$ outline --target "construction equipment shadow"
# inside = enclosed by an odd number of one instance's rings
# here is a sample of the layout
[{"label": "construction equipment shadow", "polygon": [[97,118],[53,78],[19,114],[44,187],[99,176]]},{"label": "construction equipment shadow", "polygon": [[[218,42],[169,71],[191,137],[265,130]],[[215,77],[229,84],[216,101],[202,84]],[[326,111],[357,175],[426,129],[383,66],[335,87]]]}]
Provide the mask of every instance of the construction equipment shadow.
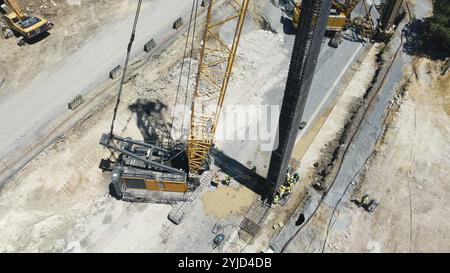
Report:
[{"label": "construction equipment shadow", "polygon": [[26,44],[31,45],[38,43],[43,40],[50,36],[52,34],[48,32],[44,32],[46,33],[43,33],[39,35],[32,38],[28,39],[25,40]]},{"label": "construction equipment shadow", "polygon": [[152,101],[145,99],[139,99],[128,107],[130,111],[136,114],[137,126],[141,133],[143,137],[144,142],[155,145],[160,144],[164,144],[164,142],[171,139],[171,123],[166,122],[164,113],[168,110],[168,106],[160,101],[161,100]]},{"label": "construction equipment shadow", "polygon": [[263,191],[266,187],[266,179],[262,177],[252,170],[248,168],[244,165],[232,158],[226,155],[214,147],[213,146],[210,153],[214,160],[214,164],[221,169],[221,171],[225,173],[242,185],[246,187],[263,198],[265,198],[267,192]]}]

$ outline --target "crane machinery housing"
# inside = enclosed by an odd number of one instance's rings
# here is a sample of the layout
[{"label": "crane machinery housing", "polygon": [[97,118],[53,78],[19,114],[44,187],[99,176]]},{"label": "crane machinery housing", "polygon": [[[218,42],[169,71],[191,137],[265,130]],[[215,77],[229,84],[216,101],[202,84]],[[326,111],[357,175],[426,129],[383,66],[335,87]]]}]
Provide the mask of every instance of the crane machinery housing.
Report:
[{"label": "crane machinery housing", "polygon": [[[326,28],[327,33],[329,33],[332,38],[330,41],[329,46],[337,48],[342,40],[342,32],[348,28],[353,27],[362,37],[367,37],[374,32],[374,24],[369,15],[369,10],[365,1],[363,1],[366,14],[365,16],[352,19],[351,15],[356,6],[362,1],[360,0],[346,0],[343,3],[336,0],[331,0],[332,8],[329,15]],[[301,10],[302,4],[302,0],[293,0],[292,3],[294,7],[292,19],[293,27],[298,29],[300,22]]]},{"label": "crane machinery housing", "polygon": [[[373,5],[378,9],[382,16],[377,27],[370,15],[370,10],[372,7],[369,8],[365,0],[331,0],[332,8],[328,18],[326,30],[332,38],[329,44],[331,46],[337,48],[342,39],[342,32],[350,28],[354,30],[363,37],[371,39],[377,35],[376,37],[385,37],[390,35],[394,21],[401,13],[400,11],[404,1],[402,0],[387,0],[383,5],[377,6]],[[302,0],[292,0],[293,11],[292,22],[294,28],[298,28],[300,23]],[[365,12],[364,16],[352,16],[352,13],[361,2]]]},{"label": "crane machinery housing", "polygon": [[[219,5],[220,1],[213,0],[209,2],[201,46],[201,50],[197,74],[191,107],[191,114],[188,137],[187,141],[164,145],[160,144],[151,144],[117,136],[113,133],[113,125],[110,133],[103,134],[100,141],[101,145],[109,149],[115,155],[114,160],[108,159],[103,159],[100,164],[100,169],[112,171],[112,189],[116,196],[124,201],[145,202],[158,202],[165,203],[175,201],[188,201],[187,193],[193,191],[198,185],[198,176],[208,165],[208,155],[213,143],[215,133],[231,74],[248,7],[249,0],[237,0],[227,1],[219,16],[215,11],[215,7]],[[230,44],[219,36],[220,29],[224,24],[235,24],[233,38]],[[199,2],[194,0],[193,6]],[[124,68],[123,76],[127,73]],[[137,17],[140,12],[138,6]]]},{"label": "crane machinery housing", "polygon": [[53,24],[46,19],[40,16],[28,14],[24,13],[20,7],[16,0],[3,0],[4,4],[0,5],[4,13],[3,15],[3,19],[6,23],[0,23],[0,27],[3,34],[4,38],[8,39],[16,35],[17,37],[17,44],[21,46],[25,45],[26,41],[33,38],[43,34],[47,32],[53,28]]},{"label": "crane machinery housing", "polygon": [[[336,0],[332,0],[332,8],[329,15],[327,23],[326,30],[335,32],[344,30],[347,27],[352,23],[351,14],[354,9],[362,0],[346,0],[344,4]],[[302,1],[298,0],[294,0],[293,3],[294,7],[292,20],[294,28],[298,28],[300,22],[301,8]]]}]

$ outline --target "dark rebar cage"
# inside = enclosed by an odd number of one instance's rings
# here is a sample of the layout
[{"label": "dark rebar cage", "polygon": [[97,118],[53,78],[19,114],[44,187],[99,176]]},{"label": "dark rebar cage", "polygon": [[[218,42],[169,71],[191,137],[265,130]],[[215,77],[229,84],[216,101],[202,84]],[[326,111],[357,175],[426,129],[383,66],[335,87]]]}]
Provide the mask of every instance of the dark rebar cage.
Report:
[{"label": "dark rebar cage", "polygon": [[278,145],[272,154],[267,178],[268,182],[267,197],[271,202],[278,189],[284,182],[299,128],[313,78],[325,31],[331,7],[331,0],[310,0],[302,2],[300,23],[297,31],[283,101],[279,120],[278,131]]}]

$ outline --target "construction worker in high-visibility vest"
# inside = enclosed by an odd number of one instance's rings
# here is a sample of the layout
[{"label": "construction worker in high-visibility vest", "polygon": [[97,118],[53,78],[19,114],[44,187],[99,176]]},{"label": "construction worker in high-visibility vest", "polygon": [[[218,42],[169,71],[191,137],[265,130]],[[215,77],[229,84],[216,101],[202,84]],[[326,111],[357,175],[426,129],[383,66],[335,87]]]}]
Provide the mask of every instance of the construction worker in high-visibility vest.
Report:
[{"label": "construction worker in high-visibility vest", "polygon": [[214,187],[219,187],[220,179],[219,181],[219,176],[216,174],[212,180],[211,183]]},{"label": "construction worker in high-visibility vest", "polygon": [[299,174],[298,173],[294,173],[293,177],[291,178],[293,178],[293,182],[294,184],[298,182],[300,177],[299,178]]},{"label": "construction worker in high-visibility vest", "polygon": [[293,177],[289,174],[291,173],[287,173],[285,179],[286,182],[289,183],[290,183],[290,182],[292,178]]},{"label": "construction worker in high-visibility vest", "polygon": [[280,199],[279,193],[278,195],[277,193],[274,197],[273,202],[273,204],[278,204]]},{"label": "construction worker in high-visibility vest", "polygon": [[369,196],[370,195],[366,194],[361,198],[360,205],[360,206],[365,207],[367,207],[368,206],[370,201],[369,200]]},{"label": "construction worker in high-visibility vest", "polygon": [[228,175],[226,175],[224,180],[223,181],[224,184],[228,186],[230,185],[231,181],[231,177]]},{"label": "construction worker in high-visibility vest", "polygon": [[285,190],[284,194],[288,194],[291,193],[291,189],[292,191],[291,186],[290,184],[286,186],[285,185]]},{"label": "construction worker in high-visibility vest", "polygon": [[280,196],[281,198],[286,190],[286,186],[282,185],[279,187],[279,188],[278,192]]}]

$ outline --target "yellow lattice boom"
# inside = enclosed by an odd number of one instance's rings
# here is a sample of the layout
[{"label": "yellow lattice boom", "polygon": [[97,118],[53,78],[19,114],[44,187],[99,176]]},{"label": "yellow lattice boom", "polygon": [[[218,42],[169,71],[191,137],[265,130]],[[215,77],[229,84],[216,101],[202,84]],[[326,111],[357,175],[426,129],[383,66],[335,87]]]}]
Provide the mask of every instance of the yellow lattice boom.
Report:
[{"label": "yellow lattice boom", "polygon": [[[199,66],[193,98],[190,128],[188,142],[188,151],[189,171],[196,174],[202,166],[211,148],[213,142],[216,129],[232,70],[249,3],[250,0],[229,0],[224,3],[225,6],[220,6],[220,11],[214,8],[219,6],[218,0],[211,0],[209,5],[207,14],[206,25],[203,36],[201,54],[199,62]],[[220,35],[220,29],[226,24],[235,24],[235,29],[233,41],[229,45]]]}]

